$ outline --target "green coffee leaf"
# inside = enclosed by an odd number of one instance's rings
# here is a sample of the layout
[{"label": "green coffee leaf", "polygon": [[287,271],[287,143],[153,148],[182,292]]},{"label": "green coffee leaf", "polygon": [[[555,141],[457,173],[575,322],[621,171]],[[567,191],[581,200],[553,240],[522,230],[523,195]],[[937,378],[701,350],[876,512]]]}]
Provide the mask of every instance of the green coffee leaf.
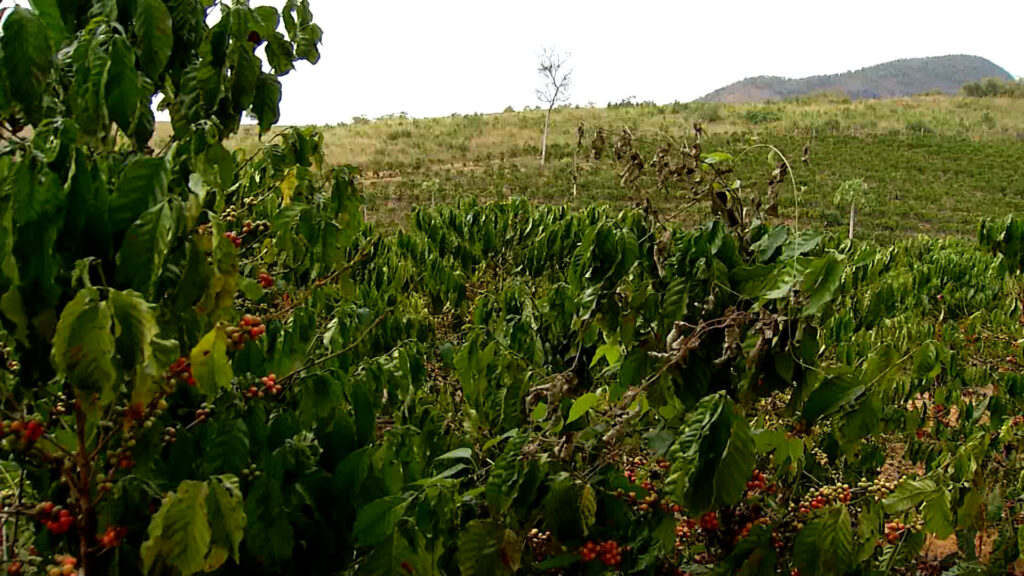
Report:
[{"label": "green coffee leaf", "polygon": [[855,400],[864,392],[865,388],[858,380],[849,375],[836,375],[828,378],[812,392],[808,397],[801,412],[801,416],[807,423],[812,424],[824,416],[834,413]]},{"label": "green coffee leaf", "polygon": [[807,300],[802,311],[803,316],[811,316],[819,313],[825,305],[833,299],[842,279],[843,273],[845,269],[841,262],[831,254],[813,261],[808,268],[803,279],[802,289],[807,295]]},{"label": "green coffee leaf", "polygon": [[45,23],[48,30],[51,46],[60,46],[65,38],[67,33],[64,22],[61,16],[61,10],[58,0],[29,0],[29,4],[36,13]]},{"label": "green coffee leaf", "polygon": [[151,298],[155,296],[156,287],[163,270],[164,264],[171,250],[174,240],[181,231],[182,223],[181,205],[178,201],[166,200],[143,213],[129,228],[125,235],[121,248],[117,255],[117,279]]},{"label": "green coffee leaf", "polygon": [[280,117],[281,85],[279,80],[272,75],[261,72],[256,80],[255,91],[255,98],[252,105],[252,112],[257,117],[261,134],[266,133],[275,124],[279,121]]},{"label": "green coffee leaf", "polygon": [[481,520],[473,520],[461,531],[458,550],[458,562],[462,576],[496,576],[511,575],[519,569],[521,562],[522,545],[513,532],[494,522]]},{"label": "green coffee leaf", "polygon": [[135,12],[135,30],[139,39],[140,53],[140,68],[151,79],[156,81],[168,62],[173,48],[174,38],[172,30],[172,19],[171,14],[162,0],[138,0]]},{"label": "green coffee leaf", "polygon": [[914,480],[908,479],[901,482],[895,491],[882,500],[884,509],[887,514],[896,514],[917,506],[926,500],[936,495],[937,485],[929,479]]},{"label": "green coffee leaf", "polygon": [[573,403],[570,409],[566,424],[570,423],[580,418],[585,414],[598,402],[599,398],[596,393],[585,393],[576,399]]},{"label": "green coffee leaf", "polygon": [[211,531],[210,547],[203,570],[209,572],[221,566],[229,556],[237,563],[239,559],[239,544],[243,538],[246,521],[241,491],[236,477],[229,475],[212,477],[208,483],[209,489],[207,501]]},{"label": "green coffee leaf", "polygon": [[838,507],[806,524],[796,537],[793,549],[793,557],[801,575],[811,576],[844,574],[849,568],[853,558],[853,534],[849,515],[846,508]]},{"label": "green coffee leaf", "polygon": [[374,501],[360,509],[352,532],[360,546],[372,546],[382,541],[395,530],[397,525],[410,501],[409,497],[398,495],[384,497]]},{"label": "green coffee leaf", "polygon": [[53,61],[53,45],[50,39],[51,31],[45,20],[38,14],[16,5],[4,22],[3,33],[0,37],[0,61],[6,78],[15,80],[8,83],[9,95],[21,107],[30,123],[36,125],[42,121],[43,107],[43,98]]},{"label": "green coffee leaf", "polygon": [[120,36],[114,36],[111,40],[110,45],[109,66],[106,83],[107,109],[111,120],[115,122],[125,134],[131,134],[131,129],[136,117],[141,97],[142,97],[134,51],[126,39]]},{"label": "green coffee leaf", "polygon": [[924,529],[940,540],[945,540],[953,534],[954,528],[954,523],[951,508],[951,495],[946,489],[938,488],[926,502],[923,510],[924,524]]},{"label": "green coffee leaf", "polygon": [[111,290],[108,301],[112,309],[117,328],[116,349],[122,365],[126,371],[141,369],[151,371],[154,376],[159,369],[151,364],[153,357],[153,342],[159,331],[155,314],[156,307],[145,300],[142,295],[136,292]]},{"label": "green coffee leaf", "polygon": [[933,340],[929,340],[924,343],[915,355],[914,360],[914,372],[918,377],[927,378],[933,378],[941,372],[942,366],[940,359],[940,355],[939,344]]},{"label": "green coffee leaf", "polygon": [[744,417],[738,413],[732,401],[722,393],[704,397],[688,415],[667,455],[672,464],[669,472],[667,487],[679,502],[685,503],[693,513],[699,513],[734,504],[741,498],[755,464],[755,440]]},{"label": "green coffee leaf", "polygon": [[110,201],[110,225],[115,230],[123,230],[142,216],[144,212],[158,205],[166,199],[170,174],[166,163],[162,158],[134,158],[127,164],[117,184],[116,190]]},{"label": "green coffee leaf", "polygon": [[113,362],[115,350],[115,340],[112,330],[112,316],[109,303],[100,301],[98,289],[83,287],[62,311],[53,341],[51,360],[59,375],[66,379],[77,392],[80,400],[87,406],[95,406],[97,401],[101,404],[109,403],[113,399],[116,371]]},{"label": "green coffee leaf", "polygon": [[457,448],[437,457],[436,460],[455,459],[472,459],[473,455],[472,449],[467,447],[463,447],[461,448]]},{"label": "green coffee leaf", "polygon": [[204,570],[212,536],[207,512],[208,488],[206,483],[190,480],[186,480],[180,484],[177,490],[165,496],[160,508],[150,521],[147,540],[143,544],[140,551],[143,562],[143,571],[148,573],[158,559],[176,568],[185,576],[189,576]]}]

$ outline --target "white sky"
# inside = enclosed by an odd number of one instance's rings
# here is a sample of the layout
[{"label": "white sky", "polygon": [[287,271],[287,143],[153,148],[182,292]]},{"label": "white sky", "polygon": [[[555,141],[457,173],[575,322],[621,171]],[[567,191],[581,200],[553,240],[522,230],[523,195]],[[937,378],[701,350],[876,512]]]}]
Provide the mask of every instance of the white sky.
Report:
[{"label": "white sky", "polygon": [[[661,103],[692,100],[727,84],[750,76],[774,75],[794,78],[848,71],[900,58],[961,54],[984,56],[1018,77],[1024,73],[1024,0],[703,0],[699,2],[683,0],[519,0],[503,4],[491,0],[310,0],[316,22],[325,30],[321,62],[314,67],[303,63],[284,80],[281,124],[329,124],[348,121],[354,116],[376,117],[403,112],[415,117],[444,116],[454,113],[497,112],[510,105],[517,109],[538,104],[534,92],[540,80],[536,72],[538,54],[546,45],[571,54],[570,65],[574,72],[570,103],[601,105],[629,97]],[[283,0],[252,0],[252,4],[283,5]]]},{"label": "white sky", "polygon": [[604,105],[630,96],[662,103],[691,100],[741,78],[763,74],[795,77],[847,71],[899,58],[969,53],[987,58],[1016,75],[1024,74],[1024,0],[869,0],[683,1],[627,0],[619,1],[519,0],[513,2],[438,0],[310,0],[315,20],[325,30],[321,62],[315,67],[301,66],[284,80],[282,123],[335,123],[359,115],[374,117],[403,111],[417,117],[500,111],[506,106],[535,105],[537,55],[544,45],[571,52],[574,75],[571,103]]}]

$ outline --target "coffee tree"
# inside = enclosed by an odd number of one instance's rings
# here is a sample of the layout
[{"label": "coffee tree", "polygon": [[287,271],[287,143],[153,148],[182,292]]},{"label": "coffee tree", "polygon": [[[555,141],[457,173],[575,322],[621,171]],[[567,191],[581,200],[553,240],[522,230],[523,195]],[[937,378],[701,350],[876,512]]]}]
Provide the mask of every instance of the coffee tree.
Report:
[{"label": "coffee tree", "polygon": [[[279,118],[280,80],[300,59],[316,63],[322,30],[312,21],[308,0],[288,0],[283,8],[194,0],[32,0],[31,8],[13,7],[6,16],[0,38],[0,210],[3,263],[0,273],[5,367],[2,388],[4,471],[4,556],[9,572],[106,574],[210,571],[238,555],[246,518],[237,469],[222,462],[189,462],[189,454],[167,453],[213,418],[214,399],[228,387],[239,386],[230,360],[265,338],[270,320],[239,312],[245,303],[268,302],[275,282],[342,274],[340,268],[310,262],[339,261],[357,225],[349,171],[324,168],[316,132],[296,130],[279,133],[272,144],[250,155],[228,150],[222,142],[238,130],[244,115],[253,117],[265,135]],[[172,134],[154,140],[154,106],[170,114]],[[255,395],[282,393],[271,374]],[[287,271],[279,281],[270,276],[277,265]],[[247,257],[273,244],[273,253]],[[258,215],[276,213],[273,224]]]}]

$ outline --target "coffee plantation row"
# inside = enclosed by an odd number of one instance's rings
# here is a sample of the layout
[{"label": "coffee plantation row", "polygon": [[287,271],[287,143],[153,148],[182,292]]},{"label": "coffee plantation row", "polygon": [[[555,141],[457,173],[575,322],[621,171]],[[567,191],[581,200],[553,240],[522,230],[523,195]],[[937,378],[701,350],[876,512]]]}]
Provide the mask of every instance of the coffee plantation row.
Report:
[{"label": "coffee plantation row", "polygon": [[[740,206],[741,187],[725,184],[728,154],[696,154],[692,170],[718,218],[691,229],[665,224],[654,210],[536,206],[521,198],[483,204],[472,201],[415,211],[407,230],[379,230],[363,222],[356,168],[325,165],[322,135],[313,129],[281,129],[250,154],[223,146],[248,113],[267,134],[277,121],[281,77],[300,59],[316,63],[321,35],[305,0],[287,0],[282,9],[186,0],[36,0],[7,14],[0,40],[0,259],[3,562],[8,574],[463,574],[1001,574],[1013,571],[1024,547],[1024,383],[1019,346],[1024,313],[1020,272],[1024,224],[1014,219],[983,222],[978,241],[921,238],[880,246],[831,237]],[[170,114],[174,135],[167,147],[151,150],[154,99]]]}]

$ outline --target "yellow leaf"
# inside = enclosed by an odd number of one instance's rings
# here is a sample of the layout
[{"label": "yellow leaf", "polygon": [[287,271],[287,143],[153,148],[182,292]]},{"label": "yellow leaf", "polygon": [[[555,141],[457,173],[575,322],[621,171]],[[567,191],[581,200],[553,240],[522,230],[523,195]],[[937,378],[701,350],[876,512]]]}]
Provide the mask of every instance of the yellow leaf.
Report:
[{"label": "yellow leaf", "polygon": [[280,185],[282,196],[282,206],[287,206],[291,204],[294,192],[297,185],[297,179],[295,168],[289,170]]}]

